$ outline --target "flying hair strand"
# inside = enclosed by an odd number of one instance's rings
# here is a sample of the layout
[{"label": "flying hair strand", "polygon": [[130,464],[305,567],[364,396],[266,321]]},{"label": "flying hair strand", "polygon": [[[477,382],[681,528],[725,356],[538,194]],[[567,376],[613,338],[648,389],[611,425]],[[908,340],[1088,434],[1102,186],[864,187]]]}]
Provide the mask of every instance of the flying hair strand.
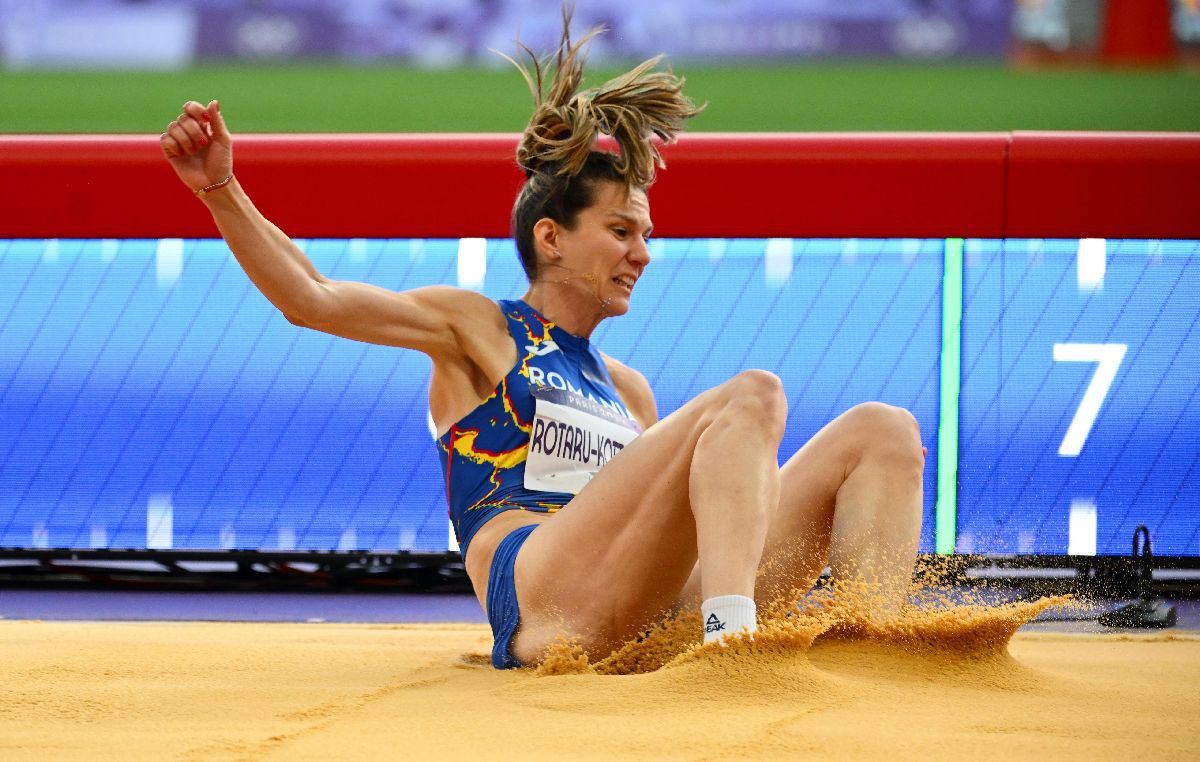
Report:
[{"label": "flying hair strand", "polygon": [[517,43],[529,60],[528,66],[499,53],[517,68],[530,88],[535,107],[517,150],[517,163],[529,177],[540,172],[574,177],[583,169],[601,134],[613,137],[620,151],[614,158],[615,169],[630,187],[647,187],[653,182],[656,169],[666,166],[653,137],[667,143],[673,141],[688,119],[703,110],[681,92],[685,80],[667,71],[655,71],[664,58],[660,55],[645,61],[629,71],[595,88],[580,91],[589,43],[606,29],[598,25],[576,42],[570,36],[571,11],[564,6],[562,36],[556,52],[540,59],[527,45]]}]

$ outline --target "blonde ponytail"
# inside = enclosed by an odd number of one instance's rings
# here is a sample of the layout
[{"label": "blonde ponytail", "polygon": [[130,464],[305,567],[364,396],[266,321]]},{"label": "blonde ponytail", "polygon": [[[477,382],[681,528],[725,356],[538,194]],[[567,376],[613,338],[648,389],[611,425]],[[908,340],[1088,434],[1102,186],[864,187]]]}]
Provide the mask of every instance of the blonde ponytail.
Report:
[{"label": "blonde ponytail", "polygon": [[528,67],[505,55],[526,80],[534,99],[534,111],[517,150],[517,162],[529,177],[540,172],[571,176],[581,173],[601,134],[614,138],[621,152],[614,158],[616,171],[630,187],[647,187],[653,182],[656,168],[666,166],[651,136],[669,144],[683,128],[686,120],[703,110],[681,92],[685,80],[667,71],[653,71],[664,56],[657,56],[596,88],[578,92],[583,76],[587,44],[605,29],[599,26],[574,43],[569,36],[570,12],[564,8],[563,35],[553,59],[553,75],[547,91],[546,82],[551,70],[550,58],[540,59],[525,44],[520,46],[532,63]]}]

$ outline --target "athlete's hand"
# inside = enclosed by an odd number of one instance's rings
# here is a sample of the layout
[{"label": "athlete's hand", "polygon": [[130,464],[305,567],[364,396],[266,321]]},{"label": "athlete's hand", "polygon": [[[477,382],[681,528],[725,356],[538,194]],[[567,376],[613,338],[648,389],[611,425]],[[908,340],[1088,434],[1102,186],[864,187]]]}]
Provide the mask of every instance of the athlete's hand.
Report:
[{"label": "athlete's hand", "polygon": [[232,154],[231,139],[220,112],[218,102],[214,99],[206,107],[195,101],[187,101],[180,116],[169,124],[166,131],[160,136],[160,146],[164,154],[179,177],[189,188],[195,191],[221,181],[232,175]]}]

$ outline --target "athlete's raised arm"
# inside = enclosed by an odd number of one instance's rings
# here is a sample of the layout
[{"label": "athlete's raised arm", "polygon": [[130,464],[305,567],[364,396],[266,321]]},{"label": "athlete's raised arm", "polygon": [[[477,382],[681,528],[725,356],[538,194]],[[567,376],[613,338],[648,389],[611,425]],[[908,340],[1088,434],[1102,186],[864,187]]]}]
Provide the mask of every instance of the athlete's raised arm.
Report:
[{"label": "athlete's raised arm", "polygon": [[189,100],[178,118],[170,123],[160,139],[161,148],[178,177],[205,202],[226,242],[254,285],[294,324],[365,342],[410,348],[437,356],[461,352],[457,335],[462,332],[461,322],[486,313],[491,301],[476,293],[443,286],[395,292],[371,284],[332,280],[322,275],[290,238],[258,211],[233,175],[232,140],[215,99],[206,106]]}]

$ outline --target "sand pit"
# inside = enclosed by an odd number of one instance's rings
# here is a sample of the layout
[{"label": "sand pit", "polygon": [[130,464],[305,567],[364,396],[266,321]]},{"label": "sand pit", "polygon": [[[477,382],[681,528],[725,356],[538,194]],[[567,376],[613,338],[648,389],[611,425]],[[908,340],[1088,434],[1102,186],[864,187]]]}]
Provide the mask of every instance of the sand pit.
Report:
[{"label": "sand pit", "polygon": [[1193,634],[1120,635],[1011,634],[1043,606],[926,615],[888,642],[828,633],[828,622],[801,618],[782,619],[750,643],[723,650],[694,648],[668,626],[611,659],[588,664],[564,647],[542,672],[498,672],[479,665],[492,640],[484,625],[203,624],[1,622],[0,631],[0,757],[10,760],[334,760],[338,758],[701,758],[1019,758],[1194,758],[1196,724],[1200,716],[1200,637]]},{"label": "sand pit", "polygon": [[668,758],[1005,759],[1193,759],[1200,730],[1200,636],[1180,633],[1150,635],[1011,633],[1041,607],[928,615],[887,640],[829,631],[828,622],[796,617],[767,628],[751,643],[720,650],[693,647],[668,626],[611,659],[589,664],[564,647],[543,671],[500,672],[479,665],[491,642],[486,627],[475,625],[342,625],[324,624],[0,622],[0,758],[7,760],[181,759],[186,760],[314,760],[401,757],[572,759]]}]

